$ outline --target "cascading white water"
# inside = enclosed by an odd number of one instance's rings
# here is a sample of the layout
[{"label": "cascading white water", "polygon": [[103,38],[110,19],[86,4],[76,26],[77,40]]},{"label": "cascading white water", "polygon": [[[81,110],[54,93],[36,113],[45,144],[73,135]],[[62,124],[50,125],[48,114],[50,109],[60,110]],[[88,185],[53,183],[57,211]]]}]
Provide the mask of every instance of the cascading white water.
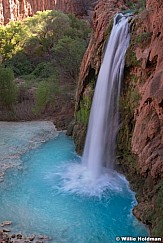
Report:
[{"label": "cascading white water", "polygon": [[82,163],[74,162],[58,169],[53,175],[61,178],[58,190],[64,192],[69,192],[74,194],[89,196],[93,196],[101,198],[105,193],[118,192],[123,192],[128,187],[128,183],[123,175],[116,172],[113,168],[115,159],[116,137],[118,126],[118,109],[121,81],[123,76],[125,53],[129,44],[130,36],[129,31],[128,16],[124,16],[123,14],[116,14],[113,27],[108,44],[107,45],[103,61],[100,70],[96,86],[91,110],[89,123],[84,152],[82,159]]},{"label": "cascading white water", "polygon": [[83,154],[82,163],[87,167],[93,178],[97,178],[101,173],[103,166],[113,169],[115,159],[116,139],[117,132],[118,128],[118,111],[120,91],[121,81],[123,76],[125,55],[127,48],[129,44],[130,37],[129,30],[128,17],[121,14],[117,14],[114,19],[114,22],[110,37],[108,42],[103,60],[99,73],[90,114],[87,136]]}]

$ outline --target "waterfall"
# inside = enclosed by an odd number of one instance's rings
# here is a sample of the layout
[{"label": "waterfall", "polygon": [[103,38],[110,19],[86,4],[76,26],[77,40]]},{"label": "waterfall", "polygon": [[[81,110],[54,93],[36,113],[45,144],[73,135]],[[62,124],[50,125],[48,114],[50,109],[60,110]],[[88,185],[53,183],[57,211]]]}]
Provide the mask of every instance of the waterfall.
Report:
[{"label": "waterfall", "polygon": [[129,14],[124,16],[123,14],[117,14],[114,19],[114,23],[106,49],[102,64],[99,72],[92,104],[85,145],[81,163],[77,161],[60,168],[54,175],[61,177],[59,188],[60,191],[91,197],[96,197],[100,198],[111,192],[115,192],[120,193],[125,191],[128,187],[128,183],[123,175],[119,174],[114,168],[116,144],[116,137],[118,129],[118,114],[120,91],[121,81],[123,77],[125,55],[130,39],[128,19]]},{"label": "waterfall", "polygon": [[87,134],[86,139],[82,161],[82,164],[87,167],[93,177],[96,178],[101,174],[103,167],[107,167],[110,169],[114,169],[116,142],[116,137],[118,129],[118,112],[120,92],[121,81],[123,77],[125,55],[127,48],[129,44],[130,36],[129,31],[128,16],[124,16],[123,14],[117,14],[114,19],[114,22],[110,37],[107,45],[105,53],[99,73],[94,94],[90,115]]}]

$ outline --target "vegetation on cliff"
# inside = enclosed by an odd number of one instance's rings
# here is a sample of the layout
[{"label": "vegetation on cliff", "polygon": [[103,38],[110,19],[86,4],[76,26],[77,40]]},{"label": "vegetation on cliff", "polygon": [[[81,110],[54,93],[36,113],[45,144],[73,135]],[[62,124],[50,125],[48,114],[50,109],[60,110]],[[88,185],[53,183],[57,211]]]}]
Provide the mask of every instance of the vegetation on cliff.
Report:
[{"label": "vegetation on cliff", "polygon": [[[74,98],[74,94],[78,78],[80,64],[89,40],[89,35],[90,29],[88,23],[75,17],[76,16],[70,14],[68,15],[58,11],[45,11],[43,12],[37,12],[35,16],[27,18],[22,22],[19,21],[11,22],[5,26],[0,26],[0,50],[2,57],[2,64],[13,71],[16,78],[18,89],[17,103],[20,103],[22,92],[26,94],[30,93],[34,101],[32,106],[31,113],[36,117],[40,112],[44,112],[49,106],[54,111],[52,108],[60,98],[66,102],[69,93],[69,98],[72,102]],[[31,96],[26,99],[31,100]],[[65,89],[67,90],[67,94],[65,94]]]}]

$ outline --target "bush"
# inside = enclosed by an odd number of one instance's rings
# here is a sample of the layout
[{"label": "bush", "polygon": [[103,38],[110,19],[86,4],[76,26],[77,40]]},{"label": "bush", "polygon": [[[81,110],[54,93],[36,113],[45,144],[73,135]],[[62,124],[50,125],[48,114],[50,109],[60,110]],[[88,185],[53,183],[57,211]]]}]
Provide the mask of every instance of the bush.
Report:
[{"label": "bush", "polygon": [[50,86],[47,82],[43,81],[39,84],[36,94],[36,110],[38,113],[41,109],[45,108],[45,107],[48,103],[50,99],[51,94],[51,90]]},{"label": "bush", "polygon": [[[35,87],[37,89],[36,94],[36,103],[35,110],[37,113],[43,111],[46,107],[52,104],[56,101],[56,97],[61,97],[65,100],[65,95],[74,95],[75,85],[78,79],[80,65],[89,40],[89,36],[90,28],[86,21],[78,19],[73,15],[67,15],[59,11],[53,11],[50,10],[42,12],[38,12],[32,17],[27,18],[22,22],[18,21],[12,22],[5,26],[0,26],[0,52],[2,56],[2,61],[7,67],[12,69],[15,75],[25,82],[23,84],[25,88]],[[1,103],[8,105],[14,102],[14,93],[15,88],[14,87],[12,95],[8,95],[7,90],[1,99]],[[60,81],[60,91],[56,80]],[[12,101],[7,103],[7,99]],[[8,92],[11,91],[9,87]]]},{"label": "bush", "polygon": [[8,109],[12,109],[12,107],[16,100],[17,94],[17,88],[15,83],[14,82],[14,75],[12,70],[8,68],[0,67],[0,104],[4,107]]},{"label": "bush", "polygon": [[130,0],[126,0],[126,4],[130,9],[134,10],[139,11],[139,12],[144,10],[146,6],[146,0],[138,0],[132,1]]},{"label": "bush", "polygon": [[54,75],[53,78],[51,76],[49,79],[42,81],[38,84],[38,87],[36,93],[36,101],[35,112],[38,113],[43,112],[46,107],[46,106],[50,104],[54,104],[55,102],[55,97],[60,91],[58,85],[58,81],[56,77]]},{"label": "bush", "polygon": [[53,66],[52,63],[48,63],[42,62],[43,63],[39,63],[33,72],[33,74],[37,77],[43,78],[47,78],[54,74],[55,71]]},{"label": "bush", "polygon": [[63,73],[61,74],[76,82],[78,78],[80,66],[85,50],[86,46],[85,47],[85,42],[79,39],[75,39],[75,40],[70,37],[65,36],[64,38],[60,39],[58,43],[54,49],[55,58],[56,62],[56,65],[58,72]]},{"label": "bush", "polygon": [[14,74],[17,76],[23,75],[27,75],[31,73],[33,71],[34,67],[29,59],[26,54],[22,52],[19,52],[11,58],[5,62],[5,66],[6,65],[13,70]]},{"label": "bush", "polygon": [[1,25],[0,28],[0,52],[2,56],[3,60],[5,60],[12,57],[14,55],[21,50],[22,50],[24,44],[26,40],[28,35],[28,31],[27,28],[22,22],[18,21],[11,21],[10,23],[5,26]]}]

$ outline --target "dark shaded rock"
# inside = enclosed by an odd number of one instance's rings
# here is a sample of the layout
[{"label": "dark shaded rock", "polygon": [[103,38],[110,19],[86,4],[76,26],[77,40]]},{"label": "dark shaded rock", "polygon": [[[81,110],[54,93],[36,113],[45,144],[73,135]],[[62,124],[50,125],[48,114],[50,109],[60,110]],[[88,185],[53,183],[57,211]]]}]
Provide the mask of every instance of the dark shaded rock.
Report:
[{"label": "dark shaded rock", "polygon": [[10,229],[4,228],[3,227],[3,232],[10,232]]}]

